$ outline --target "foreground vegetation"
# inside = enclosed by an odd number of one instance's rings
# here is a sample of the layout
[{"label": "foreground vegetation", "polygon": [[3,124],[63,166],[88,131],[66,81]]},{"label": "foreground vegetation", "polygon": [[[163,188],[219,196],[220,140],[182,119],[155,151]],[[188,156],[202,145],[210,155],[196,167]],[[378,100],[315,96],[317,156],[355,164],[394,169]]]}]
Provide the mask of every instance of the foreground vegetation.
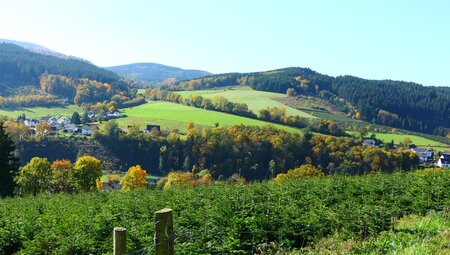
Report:
[{"label": "foreground vegetation", "polygon": [[[421,216],[432,210],[443,211],[450,206],[450,171],[435,170],[426,172],[383,174],[377,174],[355,177],[338,176],[291,181],[228,185],[219,183],[206,187],[160,190],[104,193],[86,193],[75,195],[48,195],[0,200],[0,254],[102,254],[111,253],[112,229],[118,225],[128,228],[128,251],[134,251],[153,245],[154,212],[165,207],[173,208],[176,237],[176,251],[180,254],[208,254],[220,252],[229,253],[250,254],[258,249],[274,245],[280,250],[301,252],[328,250],[338,247],[345,247],[345,253],[386,253],[405,250],[420,245],[411,241],[431,236],[430,243],[424,242],[417,249],[428,248],[436,254],[447,252],[445,229],[449,225],[436,226],[439,222],[448,220],[444,214],[427,214],[434,223],[418,227]],[[393,235],[400,237],[393,244],[385,243]]]},{"label": "foreground vegetation", "polygon": [[[432,210],[424,216],[420,215],[406,215],[394,223],[389,231],[383,231],[378,235],[363,239],[354,238],[350,239],[344,239],[337,233],[329,237],[325,237],[311,247],[310,246],[292,254],[300,254],[304,253],[313,254],[406,254],[450,254],[450,248],[449,244],[450,240],[450,223],[448,211],[436,212]],[[272,244],[269,248],[265,250],[273,251],[278,248]]]}]

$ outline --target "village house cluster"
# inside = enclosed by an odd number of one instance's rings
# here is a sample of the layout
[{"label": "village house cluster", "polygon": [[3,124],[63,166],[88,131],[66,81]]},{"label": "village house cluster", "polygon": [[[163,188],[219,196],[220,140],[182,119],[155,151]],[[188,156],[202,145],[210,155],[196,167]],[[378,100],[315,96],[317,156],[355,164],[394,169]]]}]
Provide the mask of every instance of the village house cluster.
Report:
[{"label": "village house cluster", "polygon": [[70,118],[62,116],[60,117],[42,117],[39,119],[25,119],[23,122],[24,125],[30,128],[32,134],[36,134],[36,128],[39,123],[47,123],[52,130],[47,135],[55,135],[58,131],[62,130],[62,132],[70,134],[80,134],[88,136],[93,134],[97,130],[99,130],[98,125],[88,124],[80,125],[72,124]]},{"label": "village house cluster", "polygon": [[[450,154],[449,152],[445,152],[441,154],[437,160],[435,160],[434,153],[435,152],[431,149],[421,148],[416,147],[409,149],[412,151],[416,154],[419,159],[421,164],[426,165],[435,165],[441,168],[444,167],[450,167]],[[364,139],[362,145],[365,146],[375,147],[379,147],[374,139]]]}]

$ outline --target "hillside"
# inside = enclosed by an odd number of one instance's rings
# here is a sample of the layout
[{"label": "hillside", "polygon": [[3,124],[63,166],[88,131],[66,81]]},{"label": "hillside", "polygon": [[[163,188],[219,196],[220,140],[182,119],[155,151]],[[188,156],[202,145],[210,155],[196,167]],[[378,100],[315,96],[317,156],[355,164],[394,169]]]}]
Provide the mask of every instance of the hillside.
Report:
[{"label": "hillside", "polygon": [[168,102],[152,102],[122,110],[127,116],[126,118],[122,118],[117,120],[120,125],[124,128],[136,122],[142,124],[143,128],[146,124],[160,125],[162,129],[178,129],[184,131],[188,123],[192,122],[196,125],[203,127],[212,127],[217,123],[221,126],[240,125],[238,124],[257,126],[265,126],[270,125],[292,133],[301,133],[303,132],[299,129],[249,118],[234,115],[225,113],[206,110]]},{"label": "hillside", "polygon": [[236,103],[244,103],[248,105],[249,110],[253,111],[254,113],[258,113],[262,109],[269,107],[284,107],[286,110],[286,114],[291,115],[298,115],[304,118],[315,118],[315,117],[305,112],[288,106],[278,101],[279,99],[286,98],[285,94],[261,91],[257,91],[245,86],[238,87],[220,88],[207,90],[185,91],[180,91],[176,93],[180,95],[187,99],[190,95],[199,94],[203,97],[212,99],[217,96],[222,96],[226,98],[231,102]]},{"label": "hillside", "polygon": [[56,75],[62,75],[71,78],[86,78],[100,82],[112,83],[119,80],[120,77],[112,72],[106,70],[84,61],[73,59],[66,59],[58,57],[36,53],[14,44],[6,43],[0,43],[0,95],[7,95],[9,91],[13,90],[19,87],[31,85],[37,87],[39,86],[40,78],[42,74],[46,73]]},{"label": "hillside", "polygon": [[175,78],[178,80],[185,80],[203,77],[212,74],[208,72],[200,70],[188,70],[170,66],[154,63],[137,63],[133,64],[123,65],[118,66],[106,67],[104,68],[121,75],[125,77],[139,82],[143,82],[148,84],[152,86],[157,84],[163,81],[168,78]]},{"label": "hillside", "polygon": [[443,87],[424,86],[419,84],[409,82],[385,80],[370,80],[349,76],[334,77],[322,74],[306,68],[286,68],[267,72],[245,73],[234,73],[213,75],[202,78],[179,82],[173,86],[167,85],[161,87],[174,90],[194,90],[237,85],[249,86],[256,90],[280,93],[286,93],[290,89],[290,96],[313,96],[325,100],[334,105],[336,109],[350,115],[378,124],[432,134],[445,136],[450,133],[450,89]]}]

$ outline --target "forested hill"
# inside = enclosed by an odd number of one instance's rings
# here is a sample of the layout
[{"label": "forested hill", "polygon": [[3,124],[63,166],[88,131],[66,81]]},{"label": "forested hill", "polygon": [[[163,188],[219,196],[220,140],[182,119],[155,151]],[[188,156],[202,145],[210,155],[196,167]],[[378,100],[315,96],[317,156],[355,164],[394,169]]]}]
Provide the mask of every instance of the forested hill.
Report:
[{"label": "forested hill", "polygon": [[287,68],[267,72],[245,73],[234,73],[213,75],[202,78],[179,82],[174,85],[168,84],[162,84],[162,88],[178,90],[191,90],[234,85],[245,85],[257,90],[285,93],[291,88],[292,94],[303,95],[313,95],[329,101],[333,103],[344,100],[356,107],[359,117],[371,122],[421,132],[440,135],[447,135],[450,131],[450,88],[427,86],[409,82],[385,80],[370,80],[349,76],[334,77],[321,74],[306,68]]},{"label": "forested hill", "polygon": [[26,85],[30,85],[39,86],[40,76],[44,73],[66,76],[70,78],[86,78],[97,81],[111,83],[120,79],[118,75],[112,72],[96,66],[85,61],[73,59],[66,59],[48,55],[39,54],[28,50],[22,47],[8,43],[0,43],[0,89],[5,90]]},{"label": "forested hill", "polygon": [[163,65],[155,63],[134,63],[136,64],[120,65],[122,66],[105,67],[106,69],[122,75],[127,78],[140,82],[146,83],[150,85],[155,85],[169,78],[173,78],[179,81],[203,77],[212,74],[208,72],[200,70],[188,70],[170,66]]}]

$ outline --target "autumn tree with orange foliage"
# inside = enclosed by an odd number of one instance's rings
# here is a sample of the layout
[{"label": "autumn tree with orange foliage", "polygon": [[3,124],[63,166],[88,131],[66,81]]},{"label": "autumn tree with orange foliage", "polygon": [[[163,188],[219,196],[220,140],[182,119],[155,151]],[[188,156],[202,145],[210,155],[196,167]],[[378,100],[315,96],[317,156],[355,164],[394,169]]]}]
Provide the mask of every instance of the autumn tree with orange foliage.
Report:
[{"label": "autumn tree with orange foliage", "polygon": [[51,190],[54,192],[65,192],[67,193],[72,192],[73,188],[72,178],[73,164],[68,160],[62,159],[64,160],[56,160],[52,163],[51,167],[52,173]]}]

